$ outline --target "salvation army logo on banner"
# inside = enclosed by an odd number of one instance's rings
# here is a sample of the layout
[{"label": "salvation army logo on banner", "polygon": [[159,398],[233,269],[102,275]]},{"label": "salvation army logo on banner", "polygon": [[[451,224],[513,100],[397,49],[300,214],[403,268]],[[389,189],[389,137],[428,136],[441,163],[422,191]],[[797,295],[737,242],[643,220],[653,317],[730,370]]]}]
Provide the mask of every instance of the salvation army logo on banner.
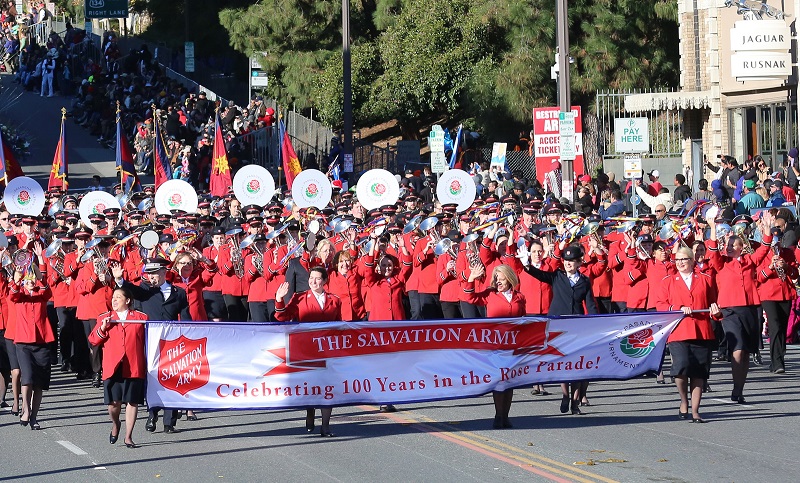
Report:
[{"label": "salvation army logo on banner", "polygon": [[172,340],[159,340],[158,382],[165,388],[177,392],[184,396],[191,391],[201,388],[209,382],[210,370],[207,354],[207,338],[191,339],[181,334],[179,338]]},{"label": "salvation army logo on banner", "polygon": [[656,346],[653,336],[653,330],[649,328],[646,328],[621,339],[620,344],[620,350],[627,356],[635,358],[640,358],[649,354]]}]

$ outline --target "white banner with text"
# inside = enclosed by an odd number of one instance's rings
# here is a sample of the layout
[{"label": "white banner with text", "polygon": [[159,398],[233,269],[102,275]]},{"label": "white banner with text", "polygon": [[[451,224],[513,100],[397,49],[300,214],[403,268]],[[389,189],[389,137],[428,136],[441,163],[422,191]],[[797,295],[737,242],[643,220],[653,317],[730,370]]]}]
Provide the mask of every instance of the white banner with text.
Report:
[{"label": "white banner with text", "polygon": [[539,383],[632,378],[660,368],[667,337],[683,316],[674,313],[641,313],[565,318],[530,317],[495,319],[384,322],[275,324],[192,322],[147,322],[147,399],[150,407],[189,409],[241,409],[400,403],[465,398],[500,390]]}]

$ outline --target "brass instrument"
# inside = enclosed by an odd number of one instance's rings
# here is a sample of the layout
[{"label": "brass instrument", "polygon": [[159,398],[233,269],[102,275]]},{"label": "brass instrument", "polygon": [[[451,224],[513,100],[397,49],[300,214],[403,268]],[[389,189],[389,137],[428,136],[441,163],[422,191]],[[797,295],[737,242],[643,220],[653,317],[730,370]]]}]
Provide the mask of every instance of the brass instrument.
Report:
[{"label": "brass instrument", "polygon": [[436,228],[439,222],[438,218],[434,216],[431,216],[422,221],[419,225],[419,230],[423,233],[429,236],[434,243],[435,244],[441,242],[441,237]]},{"label": "brass instrument", "polygon": [[64,274],[64,261],[65,255],[62,249],[62,245],[63,243],[61,239],[56,239],[47,247],[44,253],[47,258],[55,262],[51,266],[61,278],[63,280],[67,280],[67,278]]},{"label": "brass instrument", "polygon": [[230,247],[230,256],[232,266],[237,277],[242,278],[244,274],[242,255],[238,240],[238,235],[244,231],[240,228],[234,228],[227,231],[225,234],[228,239],[228,243]]},{"label": "brass instrument", "polygon": [[479,254],[477,245],[477,241],[480,236],[477,232],[473,232],[464,236],[463,241],[466,245],[467,249],[465,253],[469,266],[472,267],[482,265]]},{"label": "brass instrument", "polygon": [[749,254],[755,253],[753,248],[751,244],[749,238],[745,232],[747,225],[743,223],[737,223],[732,227],[732,232],[741,239],[743,246],[742,253]]},{"label": "brass instrument", "polygon": [[254,254],[252,262],[257,271],[260,275],[264,275],[263,266],[263,254],[258,248],[254,241],[258,234],[253,234],[246,236],[239,245],[239,249],[242,250],[252,246]]}]

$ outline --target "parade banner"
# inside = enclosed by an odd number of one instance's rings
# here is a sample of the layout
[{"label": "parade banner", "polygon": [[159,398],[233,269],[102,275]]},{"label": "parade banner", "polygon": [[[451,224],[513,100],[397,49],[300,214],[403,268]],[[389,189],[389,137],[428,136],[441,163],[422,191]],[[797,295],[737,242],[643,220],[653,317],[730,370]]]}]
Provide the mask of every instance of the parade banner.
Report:
[{"label": "parade banner", "polygon": [[659,369],[668,335],[682,318],[682,313],[665,312],[566,318],[527,317],[507,319],[493,319],[386,322],[271,324],[195,322],[147,322],[146,338],[148,367],[147,398],[150,407],[193,409],[271,409],[314,406],[403,403],[464,398],[540,383],[632,378]]}]

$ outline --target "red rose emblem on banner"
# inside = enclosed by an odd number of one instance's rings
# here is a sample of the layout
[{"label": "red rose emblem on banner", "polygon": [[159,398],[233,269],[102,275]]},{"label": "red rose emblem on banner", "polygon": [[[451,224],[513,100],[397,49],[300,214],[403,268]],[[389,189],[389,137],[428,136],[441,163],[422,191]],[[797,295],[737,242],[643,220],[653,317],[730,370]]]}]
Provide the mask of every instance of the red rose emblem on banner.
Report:
[{"label": "red rose emblem on banner", "polygon": [[182,197],[180,193],[173,193],[168,200],[168,204],[172,207],[177,207],[178,205],[179,207],[182,202]]},{"label": "red rose emblem on banner", "polygon": [[386,191],[386,187],[383,183],[377,182],[371,186],[371,190],[374,194],[378,196],[382,196]]},{"label": "red rose emblem on banner", "polygon": [[317,185],[314,183],[309,183],[306,188],[306,197],[311,198],[312,198],[316,197],[319,191]]},{"label": "red rose emblem on banner", "polygon": [[256,179],[251,179],[246,188],[248,192],[253,193],[257,193],[260,189],[260,184],[258,180]]},{"label": "red rose emblem on banner", "polygon": [[17,202],[19,205],[24,206],[28,204],[31,200],[30,194],[25,190],[21,190],[18,195],[17,198]]},{"label": "red rose emblem on banner", "polygon": [[653,329],[647,328],[629,335],[620,341],[620,348],[623,353],[631,357],[638,358],[643,357],[650,353],[655,347],[655,342],[653,336]]},{"label": "red rose emblem on banner", "polygon": [[460,193],[462,188],[460,182],[457,180],[453,180],[451,183],[449,188],[450,190],[451,195],[456,196]]},{"label": "red rose emblem on banner", "polygon": [[98,214],[102,214],[106,208],[106,205],[103,203],[99,203],[95,205],[93,209],[93,213]]},{"label": "red rose emblem on banner", "polygon": [[202,387],[208,383],[210,372],[207,356],[207,337],[195,340],[182,335],[174,340],[160,340],[159,345],[158,381],[165,388],[179,393],[184,396],[191,391]]}]

